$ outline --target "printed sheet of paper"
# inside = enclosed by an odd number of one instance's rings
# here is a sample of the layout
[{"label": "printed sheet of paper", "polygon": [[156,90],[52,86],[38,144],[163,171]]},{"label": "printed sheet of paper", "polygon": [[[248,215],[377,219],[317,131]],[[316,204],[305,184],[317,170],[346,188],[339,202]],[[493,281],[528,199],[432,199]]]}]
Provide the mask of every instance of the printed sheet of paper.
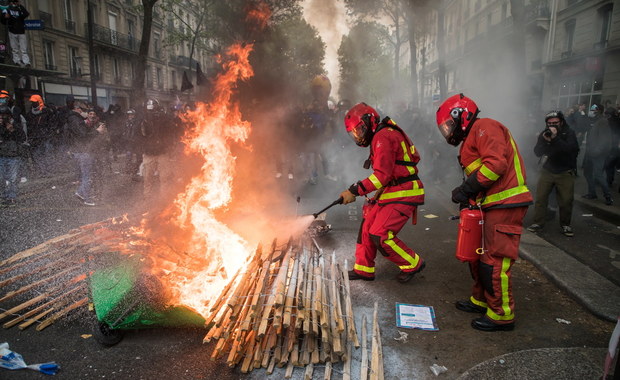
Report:
[{"label": "printed sheet of paper", "polygon": [[436,320],[434,310],[432,306],[415,305],[409,304],[396,303],[396,323],[398,327],[416,329],[420,329],[430,331],[437,331],[439,330],[436,324]]}]

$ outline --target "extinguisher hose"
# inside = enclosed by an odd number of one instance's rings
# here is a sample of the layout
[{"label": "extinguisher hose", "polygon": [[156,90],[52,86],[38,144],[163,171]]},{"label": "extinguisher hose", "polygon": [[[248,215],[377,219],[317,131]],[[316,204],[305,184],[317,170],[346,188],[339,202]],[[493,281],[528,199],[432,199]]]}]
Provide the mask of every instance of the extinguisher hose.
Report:
[{"label": "extinguisher hose", "polygon": [[483,254],[486,252],[485,245],[485,228],[484,223],[485,225],[484,218],[484,212],[483,212],[481,207],[481,203],[478,203],[477,206],[479,208],[480,212],[482,229],[482,234],[481,248],[481,252],[476,252],[482,255]]}]

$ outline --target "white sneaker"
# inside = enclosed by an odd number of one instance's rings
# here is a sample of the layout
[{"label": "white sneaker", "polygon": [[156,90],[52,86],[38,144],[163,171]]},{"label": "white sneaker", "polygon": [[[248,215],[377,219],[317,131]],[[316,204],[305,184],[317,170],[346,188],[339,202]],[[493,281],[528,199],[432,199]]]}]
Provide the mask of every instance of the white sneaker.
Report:
[{"label": "white sneaker", "polygon": [[24,183],[27,182],[27,178],[25,177],[21,177],[20,182],[20,183]]},{"label": "white sneaker", "polygon": [[294,178],[293,174],[291,173],[288,174],[288,179],[291,180],[295,179]]}]

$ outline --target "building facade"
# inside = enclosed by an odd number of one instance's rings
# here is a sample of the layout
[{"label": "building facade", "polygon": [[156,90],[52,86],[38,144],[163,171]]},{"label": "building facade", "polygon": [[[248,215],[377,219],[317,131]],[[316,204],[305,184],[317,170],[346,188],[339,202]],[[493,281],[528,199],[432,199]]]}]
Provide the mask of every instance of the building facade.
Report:
[{"label": "building facade", "polygon": [[[514,85],[519,81],[525,84],[528,96],[526,105],[533,115],[551,109],[565,109],[578,103],[589,105],[596,103],[616,106],[620,99],[620,7],[619,0],[525,0],[524,25],[520,37],[524,44],[524,57],[514,55],[511,50],[514,46],[515,27],[510,0],[445,0],[438,9],[443,12],[445,56],[445,75],[448,94],[462,92],[475,94],[481,103],[502,107],[501,103],[497,105],[498,90]],[[430,18],[432,25],[429,36],[418,52],[426,63],[420,69],[422,104],[429,106],[439,103],[439,59],[437,45],[439,12],[435,11]],[[525,64],[525,77],[515,77],[520,72],[514,64]],[[504,104],[510,104],[510,100],[502,99]]]},{"label": "building facade", "polygon": [[[91,101],[92,83],[96,88],[97,104],[105,109],[112,104],[118,104],[124,109],[135,105],[132,86],[135,74],[135,62],[138,57],[143,21],[139,0],[91,0],[92,24],[92,49],[89,48],[88,0],[21,0],[30,13],[29,20],[41,21],[41,29],[27,30],[29,49],[32,64],[31,70],[5,67],[5,71],[18,72],[25,81],[11,80],[11,76],[5,77],[1,86],[25,97],[32,92],[41,93],[46,101],[59,105],[65,104],[66,95],[72,95],[77,99]],[[203,67],[209,67],[209,57],[199,50],[195,50],[190,60],[190,46],[184,42],[171,46],[166,44],[166,38],[171,29],[183,27],[179,21],[156,6],[154,13],[145,81],[148,96],[158,98],[164,105],[180,100],[184,102],[193,99],[192,90],[181,92],[181,82],[184,70],[193,78],[198,62]],[[195,22],[195,15],[188,9],[180,13],[189,25]],[[4,36],[6,30],[0,29]]]}]

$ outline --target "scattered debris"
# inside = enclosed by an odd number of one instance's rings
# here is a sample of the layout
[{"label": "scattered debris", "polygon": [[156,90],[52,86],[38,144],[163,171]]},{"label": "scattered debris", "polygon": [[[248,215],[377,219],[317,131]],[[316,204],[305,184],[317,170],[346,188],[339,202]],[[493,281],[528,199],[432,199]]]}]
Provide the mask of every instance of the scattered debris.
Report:
[{"label": "scattered debris", "polygon": [[41,372],[50,375],[55,375],[60,367],[54,362],[27,365],[20,354],[10,350],[7,342],[3,343],[0,343],[0,367],[11,370],[24,369],[29,369]]},{"label": "scattered debris", "polygon": [[86,339],[88,339],[92,337],[92,334],[83,334],[82,333],[81,338]]},{"label": "scattered debris", "polygon": [[399,337],[395,337],[394,340],[404,342],[402,343],[407,343],[408,338],[408,334],[404,332],[398,331]]},{"label": "scattered debris", "polygon": [[582,214],[583,217],[591,217],[594,215],[590,213],[591,214]]},{"label": "scattered debris", "polygon": [[503,359],[499,359],[499,364],[503,364],[501,365],[505,364],[505,360]]},{"label": "scattered debris", "polygon": [[442,373],[447,372],[447,367],[438,365],[439,364],[433,364],[430,368],[431,372],[436,376],[438,376]]},{"label": "scattered debris", "polygon": [[426,218],[430,218],[428,219],[437,218],[438,218],[438,216],[433,214],[428,214],[423,216]]},{"label": "scattered debris", "polygon": [[567,324],[567,325],[571,324],[571,322],[567,320],[560,318],[556,318],[556,321],[559,323]]}]

